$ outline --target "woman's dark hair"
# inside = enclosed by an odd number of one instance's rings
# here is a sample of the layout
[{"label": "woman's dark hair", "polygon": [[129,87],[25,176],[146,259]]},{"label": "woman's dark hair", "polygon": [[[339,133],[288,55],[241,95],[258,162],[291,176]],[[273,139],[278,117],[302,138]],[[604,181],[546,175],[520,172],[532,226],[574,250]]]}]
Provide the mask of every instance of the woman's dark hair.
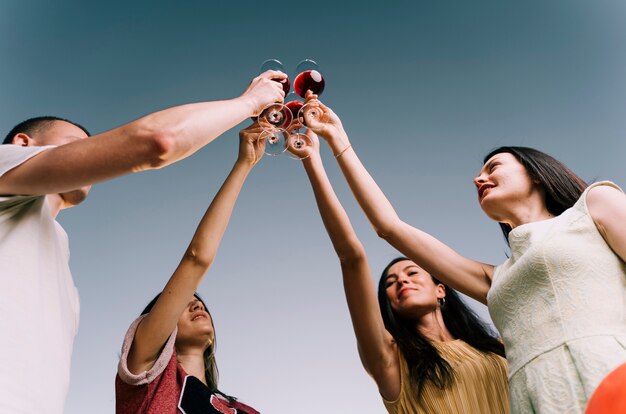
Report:
[{"label": "woman's dark hair", "polygon": [[[529,147],[503,146],[490,152],[483,160],[483,164],[496,154],[503,153],[510,153],[523,165],[532,180],[537,182],[543,190],[545,204],[548,211],[556,217],[574,205],[586,188],[588,184],[562,163],[546,153]],[[507,241],[511,226],[500,222],[500,226]]]},{"label": "woman's dark hair", "polygon": [[[378,286],[378,300],[385,327],[394,338],[403,356],[407,362],[411,386],[419,397],[425,383],[430,382],[442,389],[446,388],[452,384],[454,376],[452,367],[440,355],[435,346],[415,328],[415,320],[406,319],[397,314],[392,308],[387,295],[386,279],[389,270],[396,262],[411,260],[405,257],[398,257],[390,262],[383,271]],[[460,339],[480,351],[486,353],[492,353],[505,357],[504,346],[497,338],[493,332],[463,301],[457,292],[431,276],[433,283],[444,285],[446,294],[444,304],[440,308],[446,327],[455,338]]]},{"label": "woman's dark hair", "polygon": [[[205,375],[208,387],[212,392],[216,392],[232,401],[236,400],[218,390],[218,380],[219,374],[216,362],[215,355],[216,346],[215,331],[212,316],[211,318],[211,322],[213,326],[214,338],[212,343],[204,352],[204,357]],[[142,315],[148,314],[151,311],[161,294],[160,292],[144,309],[141,314]],[[207,313],[210,313],[203,300],[198,294],[193,294],[202,304]]]}]

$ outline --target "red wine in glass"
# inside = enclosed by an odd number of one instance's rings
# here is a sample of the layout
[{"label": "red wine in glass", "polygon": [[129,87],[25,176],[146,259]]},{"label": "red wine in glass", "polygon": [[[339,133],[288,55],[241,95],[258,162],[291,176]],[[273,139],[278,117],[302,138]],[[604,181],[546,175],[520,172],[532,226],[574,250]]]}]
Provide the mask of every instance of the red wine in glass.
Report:
[{"label": "red wine in glass", "polygon": [[[325,85],[325,81],[319,70],[317,63],[309,59],[305,59],[298,64],[296,72],[298,73],[293,84],[295,92],[305,99],[307,91],[311,91],[313,94],[320,95],[324,91]],[[306,113],[314,118],[320,119],[321,114],[321,110],[311,103],[307,103],[300,109],[297,117],[300,122],[301,123],[306,125],[304,114]]]},{"label": "red wine in glass", "polygon": [[[283,65],[281,62],[275,59],[268,59],[260,66],[259,75],[269,70],[285,72]],[[265,108],[260,116],[268,118],[266,123],[272,126],[287,127],[288,125],[276,125],[275,114],[273,115],[274,119],[268,119],[270,118],[267,113],[268,109],[275,105],[270,105]],[[288,94],[291,86],[290,80],[287,78],[282,79],[276,78],[271,79],[279,83],[280,83],[286,96]],[[252,121],[257,121],[258,117],[252,117]]]},{"label": "red wine in glass", "polygon": [[316,95],[320,95],[323,91],[325,86],[325,82],[323,77],[319,71],[315,70],[306,70],[306,71],[299,73],[296,77],[294,81],[294,91],[300,96],[304,98],[306,94],[307,90],[309,90]]},{"label": "red wine in glass", "polygon": [[290,88],[290,82],[289,78],[285,78],[281,80],[280,80],[276,78],[271,79],[278,82],[282,84],[281,85],[285,94],[286,97],[289,92]]},{"label": "red wine in glass", "polygon": [[293,118],[293,119],[297,119],[300,110],[304,104],[304,102],[297,100],[292,101],[288,102],[284,105],[292,112]]},{"label": "red wine in glass", "polygon": [[286,99],[287,103],[285,105],[291,112],[294,118],[291,125],[287,130],[288,134],[287,143],[288,152],[286,152],[288,156],[294,159],[300,159],[305,158],[309,155],[302,155],[302,150],[304,147],[312,145],[311,139],[304,132],[302,121],[298,116],[305,103],[295,93],[291,93]]}]

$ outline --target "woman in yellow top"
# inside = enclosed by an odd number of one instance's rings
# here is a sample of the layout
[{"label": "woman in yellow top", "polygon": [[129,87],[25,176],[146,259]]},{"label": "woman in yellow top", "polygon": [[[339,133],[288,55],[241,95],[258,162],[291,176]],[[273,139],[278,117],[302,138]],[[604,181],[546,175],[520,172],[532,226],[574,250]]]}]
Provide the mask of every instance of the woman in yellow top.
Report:
[{"label": "woman in yellow top", "polygon": [[460,298],[457,293],[440,282],[409,259],[399,258],[391,262],[384,271],[380,280],[377,299],[364,249],[357,237],[344,210],[334,192],[323,167],[319,153],[319,141],[313,132],[307,131],[312,144],[299,150],[289,149],[303,159],[303,164],[311,183],[322,219],[340,260],[346,297],[356,335],[360,357],[365,369],[375,381],[389,413],[488,414],[508,413],[507,370],[503,346]]}]

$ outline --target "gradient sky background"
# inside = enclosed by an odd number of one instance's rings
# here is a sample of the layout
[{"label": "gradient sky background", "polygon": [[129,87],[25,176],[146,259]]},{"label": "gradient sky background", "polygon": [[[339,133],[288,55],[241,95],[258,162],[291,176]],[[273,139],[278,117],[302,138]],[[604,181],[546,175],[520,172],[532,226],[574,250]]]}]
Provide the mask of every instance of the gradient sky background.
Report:
[{"label": "gradient sky background", "polygon": [[[588,181],[610,179],[626,187],[626,3],[622,1],[534,0],[515,2],[498,0],[398,1],[365,6],[356,2],[254,2],[213,0],[108,2],[3,0],[0,4],[0,132],[4,136],[12,126],[27,117],[52,114],[73,119],[97,134],[162,108],[190,102],[230,98],[239,95],[265,59],[278,57],[291,71],[302,58],[316,59],[328,85],[321,98],[341,116],[358,154],[404,220],[431,233],[469,257],[496,264],[503,261],[507,250],[497,226],[480,211],[471,181],[481,166],[482,156],[499,144],[534,146],[557,157]],[[284,156],[264,159],[252,173],[242,193],[214,265],[199,289],[215,318],[222,389],[266,413],[384,413],[377,390],[360,365],[341,284],[339,265],[316,209],[309,185],[300,163]],[[185,249],[199,219],[235,160],[238,140],[236,127],[190,158],[162,170],[139,173],[96,186],[83,206],[60,213],[59,220],[70,235],[73,275],[81,296],[81,324],[75,346],[67,414],[114,412],[114,379],[121,341],[128,325],[166,282]],[[327,146],[322,147],[327,170],[368,252],[375,277],[396,252],[376,236],[355,203]],[[474,305],[480,315],[487,316],[485,307]]]}]

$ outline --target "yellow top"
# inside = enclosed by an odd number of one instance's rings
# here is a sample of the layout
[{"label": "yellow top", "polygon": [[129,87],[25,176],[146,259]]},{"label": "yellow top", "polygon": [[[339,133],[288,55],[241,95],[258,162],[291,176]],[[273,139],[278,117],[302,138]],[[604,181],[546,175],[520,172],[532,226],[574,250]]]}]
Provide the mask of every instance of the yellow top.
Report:
[{"label": "yellow top", "polygon": [[462,340],[456,340],[445,342],[432,342],[440,354],[450,365],[454,372],[454,381],[451,386],[443,390],[428,382],[423,385],[421,398],[418,399],[410,384],[407,362],[399,351],[399,357],[401,372],[401,390],[398,398],[394,401],[383,400],[389,414],[500,414],[509,412],[509,406],[507,376],[507,364],[505,359],[493,353],[486,354],[477,350]]}]

